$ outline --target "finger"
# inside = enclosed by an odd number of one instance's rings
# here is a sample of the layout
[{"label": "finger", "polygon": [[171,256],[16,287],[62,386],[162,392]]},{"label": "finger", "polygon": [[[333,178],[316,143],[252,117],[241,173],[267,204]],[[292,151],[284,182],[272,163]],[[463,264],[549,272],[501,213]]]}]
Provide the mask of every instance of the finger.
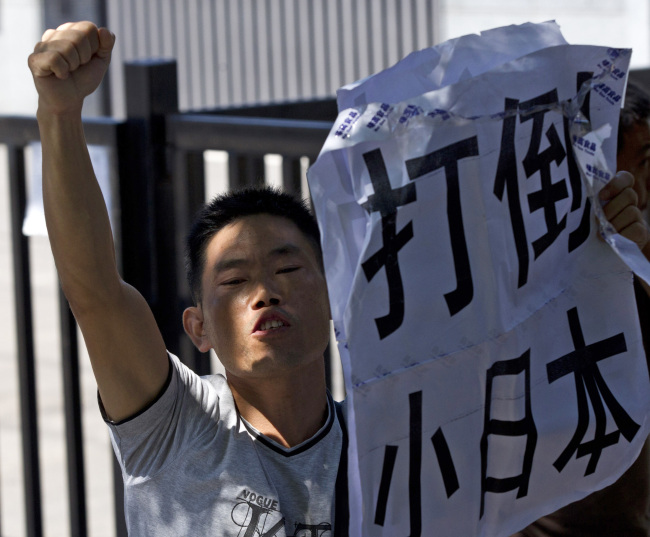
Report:
[{"label": "finger", "polygon": [[84,34],[79,40],[73,41],[78,55],[79,59],[81,65],[88,63],[99,47],[99,39],[96,31],[89,34]]},{"label": "finger", "polygon": [[[88,63],[100,48],[100,40],[98,28],[91,23],[67,23],[56,30],[49,30],[44,34],[43,39],[35,48],[35,52],[56,51],[68,64],[67,69],[61,65],[57,58],[52,70],[60,79],[75,70],[81,65]],[[104,57],[110,54],[110,44],[109,51],[102,50],[100,54]]]},{"label": "finger", "polygon": [[74,26],[75,23],[73,22],[67,22],[62,24],[56,28],[56,31],[63,31],[68,29]]},{"label": "finger", "polygon": [[69,65],[62,56],[55,51],[51,50],[40,52],[36,52],[31,55],[28,60],[28,64],[34,77],[48,77],[53,75],[60,79],[64,79],[68,77],[69,73]]},{"label": "finger", "polygon": [[643,248],[648,240],[648,230],[647,226],[643,220],[641,213],[637,207],[630,206],[609,221],[618,233],[633,241]]},{"label": "finger", "polygon": [[599,198],[603,201],[609,201],[624,189],[629,187],[633,187],[635,179],[631,173],[624,171],[618,171],[615,175],[599,192]]},{"label": "finger", "polygon": [[55,30],[47,30],[43,35],[42,42],[51,43],[55,41],[70,41],[75,48],[81,65],[88,63],[99,47],[99,38],[97,26],[90,22],[83,21],[73,23],[69,22],[61,25]]},{"label": "finger", "polygon": [[640,222],[636,222],[620,231],[620,235],[621,235],[635,243],[641,250],[647,245],[650,238],[650,233],[647,227],[644,223]]},{"label": "finger", "polygon": [[49,40],[56,32],[56,30],[52,29],[47,29],[43,34],[41,38],[41,41],[44,42]]},{"label": "finger", "polygon": [[73,29],[78,31],[82,33],[90,33],[97,32],[98,28],[94,23],[87,21],[81,21],[79,22],[67,22],[59,26],[55,29],[47,29],[43,35],[42,41],[46,41],[45,36],[50,36],[54,34],[59,34],[67,31]]},{"label": "finger", "polygon": [[68,31],[77,33],[77,39],[75,42],[82,64],[87,63],[98,50],[100,46],[99,41],[99,29],[94,23],[87,21],[80,21],[82,22],[71,23],[68,29]]},{"label": "finger", "polygon": [[[35,48],[35,53],[40,54],[44,54],[43,59],[54,62],[52,71],[61,79],[61,75],[67,75],[78,68],[81,62],[78,50],[74,42],[68,39],[51,39],[48,41],[37,44]],[[64,67],[59,60],[62,59],[68,66]]]},{"label": "finger", "polygon": [[67,23],[60,27],[64,34],[73,34],[77,35],[78,42],[81,43],[85,38],[89,42],[91,49],[91,54],[95,53],[99,47],[99,28],[94,23],[87,21],[79,21],[81,22]]},{"label": "finger", "polygon": [[631,207],[638,210],[638,195],[631,187],[627,187],[611,198],[603,208],[604,215],[610,221],[629,207]]},{"label": "finger", "polygon": [[115,43],[116,38],[114,34],[105,28],[100,28],[98,31],[98,37],[99,41],[98,48],[96,55],[101,58],[106,58],[110,56]]}]

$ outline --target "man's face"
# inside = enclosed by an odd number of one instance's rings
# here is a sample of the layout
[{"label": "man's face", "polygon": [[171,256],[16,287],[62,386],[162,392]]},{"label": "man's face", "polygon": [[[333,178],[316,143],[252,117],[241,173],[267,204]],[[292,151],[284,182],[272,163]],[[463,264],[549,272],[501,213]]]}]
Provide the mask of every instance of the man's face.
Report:
[{"label": "man's face", "polygon": [[628,171],[634,175],[635,179],[634,189],[638,196],[638,206],[641,210],[645,210],[647,206],[650,187],[650,127],[648,122],[637,122],[624,134],[622,147],[619,150],[617,156],[617,170]]},{"label": "man's face", "polygon": [[203,296],[199,307],[203,316],[203,327],[207,339],[230,376],[267,377],[288,372],[316,360],[321,360],[329,339],[329,305],[325,278],[312,246],[304,235],[293,222],[282,217],[261,214],[241,218],[223,228],[211,239],[206,251],[206,261],[202,277]]}]

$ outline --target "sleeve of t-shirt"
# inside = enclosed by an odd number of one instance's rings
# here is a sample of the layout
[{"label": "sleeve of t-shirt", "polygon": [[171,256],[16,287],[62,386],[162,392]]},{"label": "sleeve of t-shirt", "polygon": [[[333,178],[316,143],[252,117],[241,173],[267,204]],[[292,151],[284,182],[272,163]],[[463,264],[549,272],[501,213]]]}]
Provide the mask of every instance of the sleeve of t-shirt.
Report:
[{"label": "sleeve of t-shirt", "polygon": [[136,415],[117,423],[108,420],[100,402],[103,417],[109,427],[112,443],[125,477],[133,479],[152,477],[177,458],[204,434],[216,434],[219,424],[219,385],[198,376],[170,353],[170,375],[166,386],[154,402]]}]

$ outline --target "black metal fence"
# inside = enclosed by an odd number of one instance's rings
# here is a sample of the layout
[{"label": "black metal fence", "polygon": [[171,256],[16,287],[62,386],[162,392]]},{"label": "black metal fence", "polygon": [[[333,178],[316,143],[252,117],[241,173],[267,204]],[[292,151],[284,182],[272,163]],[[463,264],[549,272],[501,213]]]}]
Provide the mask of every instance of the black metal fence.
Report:
[{"label": "black metal fence", "polygon": [[[116,249],[123,277],[141,291],[151,306],[169,349],[201,375],[209,372],[209,360],[197,352],[183,332],[180,320],[182,310],[190,301],[182,259],[183,239],[193,214],[204,201],[204,151],[214,149],[228,151],[230,187],[264,182],[264,154],[281,154],[283,188],[298,193],[301,183],[300,158],[315,159],[336,115],[334,100],[192,114],[178,114],[176,67],[174,61],[133,63],[126,66],[127,119],[123,121],[108,119],[84,120],[87,143],[110,147],[113,158],[113,174],[119,196]],[[21,232],[26,205],[25,146],[39,138],[36,119],[20,117],[0,117],[0,144],[7,145],[11,204],[11,223],[19,379],[26,528],[27,537],[41,537],[43,531],[33,325],[28,240]],[[79,358],[76,325],[64,297],[60,292],[61,343],[64,393],[70,536],[87,536],[86,481],[84,473],[79,374]],[[125,536],[122,482],[118,466],[114,463],[115,516],[117,536]]]}]

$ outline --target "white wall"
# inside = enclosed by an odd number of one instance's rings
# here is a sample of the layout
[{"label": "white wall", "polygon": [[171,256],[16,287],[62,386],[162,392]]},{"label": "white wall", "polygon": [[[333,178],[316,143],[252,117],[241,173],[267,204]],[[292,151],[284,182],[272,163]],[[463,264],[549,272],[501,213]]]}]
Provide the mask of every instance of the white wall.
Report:
[{"label": "white wall", "polygon": [[558,22],[567,41],[572,44],[587,44],[627,48],[633,48],[631,68],[650,67],[650,2],[646,0],[439,0],[441,20],[439,24],[441,41],[490,28],[526,22],[540,22],[553,19]]},{"label": "white wall", "polygon": [[41,31],[41,2],[37,0],[3,0],[0,4],[0,54],[2,59],[0,73],[0,114],[33,115],[36,110],[37,98],[27,64],[27,57],[32,51],[35,43],[40,39]]},{"label": "white wall", "polygon": [[[529,21],[537,22],[554,19],[561,25],[564,35],[570,43],[600,45],[633,48],[632,68],[650,67],[650,1],[643,0],[437,0],[439,4],[437,25],[437,42],[490,28]],[[40,37],[41,29],[41,2],[37,0],[1,0],[0,5],[0,52],[2,59],[0,74],[0,114],[31,114],[35,112],[37,99],[26,63],[27,57]]]}]

